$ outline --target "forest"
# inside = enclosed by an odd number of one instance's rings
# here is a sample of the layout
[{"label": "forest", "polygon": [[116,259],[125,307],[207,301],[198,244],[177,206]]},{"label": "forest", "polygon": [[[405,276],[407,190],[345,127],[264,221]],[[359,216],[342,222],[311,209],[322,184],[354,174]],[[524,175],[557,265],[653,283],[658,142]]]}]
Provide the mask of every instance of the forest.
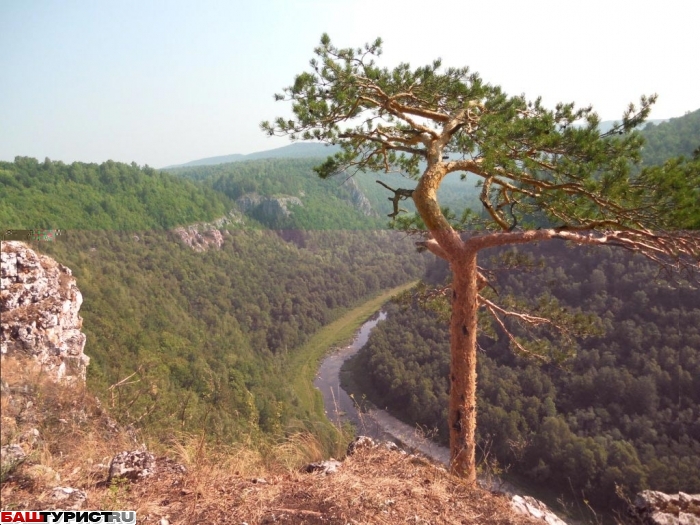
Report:
[{"label": "forest", "polygon": [[[358,172],[343,174],[324,181],[314,175],[312,169],[323,161],[323,157],[301,159],[291,158],[273,158],[213,165],[170,168],[168,172],[183,178],[199,181],[235,200],[246,194],[257,193],[265,195],[286,195],[301,196],[305,206],[296,209],[293,217],[273,222],[262,220],[267,227],[291,229],[326,229],[330,228],[351,229],[385,229],[388,225],[387,215],[392,212],[392,205],[388,200],[389,192],[377,183],[378,179],[393,187],[410,187],[415,181],[398,173],[383,174]],[[470,178],[466,183],[458,175],[446,178],[438,193],[441,202],[458,213],[478,204],[478,190]],[[373,213],[368,217],[357,214],[350,204],[355,188],[360,190],[371,206]],[[408,200],[401,203],[408,213],[416,210],[412,201]],[[310,201],[311,207],[305,202]]]},{"label": "forest", "polygon": [[680,117],[657,124],[648,123],[643,130],[645,141],[643,152],[644,165],[658,165],[666,161],[669,157],[681,155],[690,158],[700,146],[697,139],[700,135],[700,109]]},{"label": "forest", "polygon": [[[281,179],[286,180],[286,191],[306,191],[304,210],[333,210],[337,217],[322,217],[307,229],[276,231],[235,208],[235,181],[217,180],[231,195],[205,184],[145,167],[109,162],[100,165],[17,158],[14,163],[2,163],[3,224],[15,228],[60,228],[62,233],[51,242],[34,241],[34,247],[72,269],[84,298],[81,313],[87,338],[86,352],[92,359],[87,383],[122,423],[140,426],[156,439],[173,438],[173,433],[204,431],[213,439],[235,440],[254,435],[271,440],[304,429],[313,431],[329,442],[332,430],[321,409],[301,402],[282,374],[297,350],[320,328],[366,298],[421,276],[426,259],[413,253],[412,242],[399,232],[361,228],[360,217],[372,222],[309,173],[312,161],[260,162],[259,171],[269,174],[269,183],[260,177],[259,193],[276,192]],[[174,226],[214,220],[233,209],[238,219],[223,228],[223,246],[200,253],[192,250],[173,232]],[[328,222],[356,212],[358,229],[328,230]],[[326,207],[325,198],[335,197],[335,208]],[[290,216],[292,220],[309,221],[309,216]],[[94,214],[88,202],[98,206]]]},{"label": "forest", "polygon": [[184,179],[196,180],[235,201],[245,195],[256,194],[268,196],[290,196],[299,198],[302,204],[294,207],[293,213],[287,217],[267,217],[254,211],[251,216],[268,228],[290,230],[369,229],[384,229],[387,222],[376,213],[367,216],[353,206],[352,199],[355,186],[347,183],[345,178],[338,178],[328,181],[322,181],[313,175],[313,167],[320,162],[322,158],[288,159],[277,159],[273,158],[208,166],[201,166],[172,169],[171,172]]},{"label": "forest", "polygon": [[[136,231],[126,232],[69,230],[54,243],[41,243],[39,249],[72,269],[85,299],[81,311],[88,340],[86,352],[92,359],[87,382],[100,397],[113,403],[114,412],[126,422],[139,423],[156,436],[176,428],[183,431],[207,430],[208,435],[226,439],[255,430],[278,435],[296,429],[313,429],[323,418],[307,406],[301,406],[281,375],[288,357],[319,328],[362,299],[416,277],[424,264],[406,249],[406,241],[390,232],[306,232],[302,249],[271,231],[228,231],[221,250],[211,249],[202,253],[194,252],[170,232]],[[136,371],[138,383],[110,390],[110,386]]]},{"label": "forest", "polygon": [[[542,363],[511,351],[506,337],[480,335],[478,370],[478,437],[483,457],[492,453],[503,468],[537,483],[570,489],[604,508],[616,503],[615,483],[634,493],[647,488],[670,492],[700,492],[700,302],[693,286],[665,279],[654,265],[643,259],[610,249],[588,250],[557,245],[543,245],[531,250],[519,250],[545,262],[545,266],[499,276],[497,289],[502,300],[509,297],[529,298],[531,304],[545,295],[555,298],[562,309],[595,314],[602,333],[582,341],[575,356],[560,363]],[[439,439],[445,440],[449,361],[449,334],[447,324],[435,313],[413,301],[390,305],[388,319],[378,325],[352,367],[366,377],[369,400],[400,415],[404,420],[437,430]],[[446,270],[438,267],[429,269],[433,280]]]},{"label": "forest", "polygon": [[17,157],[14,162],[0,162],[0,195],[4,204],[0,209],[0,223],[4,228],[47,229],[139,230],[168,228],[201,220],[208,220],[224,215],[233,205],[224,195],[204,186],[146,167],[109,161],[99,165],[76,162],[69,164],[48,159],[43,162],[27,157]]},{"label": "forest", "polygon": [[670,219],[681,229],[696,230],[700,229],[700,149],[700,109],[682,116],[656,125],[648,124],[641,133],[646,142],[642,151],[643,168],[647,171],[641,176],[643,180],[650,181],[656,185],[656,200],[663,206]]}]

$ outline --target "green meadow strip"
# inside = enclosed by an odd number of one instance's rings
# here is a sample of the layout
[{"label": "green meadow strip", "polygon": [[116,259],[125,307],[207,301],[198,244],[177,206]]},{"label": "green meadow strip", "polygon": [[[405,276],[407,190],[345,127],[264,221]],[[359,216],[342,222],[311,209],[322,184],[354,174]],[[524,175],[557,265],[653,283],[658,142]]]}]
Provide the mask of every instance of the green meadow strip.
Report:
[{"label": "green meadow strip", "polygon": [[333,322],[319,330],[306,344],[298,349],[290,356],[285,368],[288,375],[292,381],[292,387],[303,406],[313,408],[313,413],[325,419],[322,399],[320,394],[313,385],[313,381],[322,358],[332,349],[350,343],[355,333],[366,320],[394,296],[416,285],[419,281],[412,281],[387,291],[350,310]]}]

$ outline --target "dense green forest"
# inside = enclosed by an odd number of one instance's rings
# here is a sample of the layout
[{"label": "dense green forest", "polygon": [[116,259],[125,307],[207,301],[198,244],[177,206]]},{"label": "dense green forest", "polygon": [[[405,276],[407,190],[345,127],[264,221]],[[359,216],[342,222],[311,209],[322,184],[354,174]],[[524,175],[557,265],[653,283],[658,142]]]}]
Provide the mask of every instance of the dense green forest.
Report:
[{"label": "dense green forest", "polygon": [[168,228],[201,220],[208,220],[224,215],[233,205],[227,197],[204,186],[149,168],[108,161],[99,165],[75,162],[69,165],[59,161],[54,162],[47,159],[43,162],[27,157],[17,157],[13,163],[0,162],[0,199],[4,203],[0,210],[0,224],[5,228],[37,228],[74,229],[78,228],[122,230],[138,230]]},{"label": "dense green forest", "polygon": [[290,230],[333,229],[377,229],[386,227],[386,219],[380,218],[377,212],[366,215],[353,204],[354,185],[346,184],[345,179],[337,178],[327,181],[320,180],[313,171],[313,167],[322,161],[318,158],[304,159],[277,159],[273,158],[208,166],[200,166],[172,169],[171,172],[183,178],[198,181],[235,201],[243,196],[253,194],[272,197],[290,196],[300,199],[301,205],[290,205],[291,215],[284,217],[265,216],[261,209],[253,209],[250,215],[269,228]]},{"label": "dense green forest", "polygon": [[[88,340],[85,352],[93,359],[88,371],[88,384],[124,423],[136,423],[158,437],[171,436],[173,431],[206,431],[211,438],[231,439],[254,432],[272,436],[303,429],[329,434],[328,424],[318,407],[303,405],[283,377],[288,362],[315,331],[361,300],[420,276],[426,260],[414,254],[410,240],[396,232],[367,229],[374,219],[356,212],[357,229],[326,231],[331,223],[354,213],[354,208],[320,183],[310,172],[310,161],[272,163],[263,160],[244,174],[262,195],[274,195],[278,190],[304,192],[304,206],[294,208],[289,225],[298,228],[289,232],[266,229],[264,221],[235,211],[236,220],[223,227],[223,246],[198,253],[184,244],[173,230],[175,226],[214,220],[236,209],[235,178],[218,177],[213,186],[151,169],[111,162],[100,164],[64,163],[18,157],[14,163],[2,163],[2,228],[55,228],[63,230],[54,242],[36,242],[33,246],[72,269],[84,298],[81,311]],[[315,210],[316,218],[296,211]],[[124,385],[111,386],[135,373]]]},{"label": "dense green forest", "polygon": [[[501,465],[530,480],[554,487],[573,487],[575,496],[581,494],[603,507],[614,503],[616,482],[633,492],[648,488],[671,492],[681,490],[691,493],[700,491],[700,302],[697,290],[688,284],[676,284],[664,278],[652,263],[620,251],[573,249],[555,245],[544,245],[526,252],[546,260],[546,266],[526,273],[514,272],[499,277],[496,287],[502,300],[510,296],[529,298],[532,304],[545,293],[556,298],[563,309],[595,313],[604,327],[604,334],[584,340],[575,357],[561,364],[543,364],[513,353],[502,333],[496,340],[480,336],[478,415],[477,428],[481,450],[495,454]],[[449,364],[449,331],[446,322],[415,304],[390,306],[388,319],[377,327],[352,366],[367,378],[369,398],[380,407],[388,407],[406,420],[437,429],[441,439],[447,439],[446,419]],[[433,277],[447,269],[432,268]]]},{"label": "dense green forest", "polygon": [[[271,231],[226,231],[222,248],[199,253],[185,246],[173,232],[121,232],[76,230],[67,232],[55,243],[41,243],[38,248],[72,269],[83,294],[83,329],[88,337],[86,352],[93,359],[88,371],[89,386],[102,397],[114,401],[114,410],[124,421],[139,422],[157,435],[176,429],[195,431],[206,427],[209,436],[230,437],[257,429],[274,434],[318,426],[324,417],[301,405],[284,380],[285,360],[319,328],[335,318],[342,310],[383,289],[393,287],[418,275],[424,263],[409,250],[406,240],[390,232],[304,232],[302,248]],[[138,383],[110,390],[109,386],[137,371]]]},{"label": "dense green forest", "polygon": [[645,145],[642,152],[644,170],[641,176],[647,182],[653,183],[656,187],[655,199],[657,204],[665,209],[672,223],[683,229],[700,229],[700,168],[700,109],[681,117],[656,125],[648,124],[641,133],[645,139]]},{"label": "dense green forest", "polygon": [[642,132],[645,142],[642,153],[644,164],[649,165],[656,165],[661,164],[671,157],[682,156],[689,158],[693,157],[693,153],[700,147],[700,109],[680,117],[657,124],[648,123]]}]

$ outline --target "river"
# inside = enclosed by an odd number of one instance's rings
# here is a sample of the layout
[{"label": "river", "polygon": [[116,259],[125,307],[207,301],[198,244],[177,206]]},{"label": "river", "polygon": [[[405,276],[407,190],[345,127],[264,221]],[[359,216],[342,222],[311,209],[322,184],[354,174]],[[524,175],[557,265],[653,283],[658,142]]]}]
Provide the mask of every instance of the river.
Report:
[{"label": "river", "polygon": [[[448,448],[433,442],[421,433],[420,428],[406,424],[393,416],[388,411],[375,408],[360,412],[352,398],[340,387],[340,371],[344,362],[356,354],[367,342],[372,329],[382,320],[386,319],[386,312],[380,311],[362,325],[351,344],[332,353],[325,357],[320,366],[313,385],[320,390],[323,398],[326,415],[333,424],[340,425],[349,421],[356,427],[358,435],[366,435],[376,439],[395,441],[409,448],[417,451],[445,465],[449,464],[450,453]],[[501,492],[513,494],[517,493],[511,485],[501,480],[492,480],[489,485]],[[485,480],[481,479],[479,484],[484,484]]]},{"label": "river", "polygon": [[[448,448],[433,442],[421,433],[418,427],[409,425],[399,420],[384,410],[373,408],[366,412],[358,411],[355,402],[340,386],[340,371],[344,362],[356,354],[367,342],[372,329],[382,320],[386,319],[386,312],[380,311],[362,325],[351,344],[335,351],[323,359],[313,385],[319,389],[323,397],[325,412],[330,421],[337,425],[350,422],[356,427],[358,435],[366,435],[375,439],[395,441],[405,447],[418,451],[437,462],[448,465],[450,454]],[[481,487],[511,496],[528,493],[523,487],[517,487],[495,476],[480,476],[478,482]],[[564,523],[577,523],[573,520],[567,519]]]},{"label": "river", "polygon": [[390,439],[390,436],[383,432],[380,426],[370,421],[365,413],[359,413],[352,398],[340,386],[340,370],[345,361],[356,354],[367,342],[371,331],[379,321],[386,319],[386,313],[381,311],[364,323],[355,335],[353,342],[349,345],[339,349],[325,357],[320,366],[313,385],[319,389],[323,397],[324,406],[327,417],[335,425],[341,425],[346,422],[351,422],[356,428],[359,434],[367,435],[373,438],[382,439]]}]

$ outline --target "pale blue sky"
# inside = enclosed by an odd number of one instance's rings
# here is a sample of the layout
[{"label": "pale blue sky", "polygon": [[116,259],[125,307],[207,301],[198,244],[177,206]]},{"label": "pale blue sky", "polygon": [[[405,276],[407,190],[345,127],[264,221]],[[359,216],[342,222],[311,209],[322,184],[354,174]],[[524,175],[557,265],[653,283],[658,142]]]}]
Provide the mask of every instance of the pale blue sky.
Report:
[{"label": "pale blue sky", "polygon": [[287,145],[287,139],[267,139],[259,129],[259,122],[288,112],[287,106],[273,101],[273,94],[293,82],[294,75],[305,69],[322,32],[328,32],[337,46],[358,46],[380,35],[384,41],[383,64],[391,66],[405,60],[417,67],[442,56],[444,65],[469,66],[489,82],[501,85],[508,92],[543,97],[546,104],[567,101],[594,105],[603,119],[618,119],[627,103],[654,91],[661,95],[651,118],[671,118],[700,108],[700,75],[696,66],[699,37],[700,2],[684,0],[633,3],[613,0],[561,1],[490,1],[298,0],[222,1],[0,0],[0,160],[10,160],[19,155],[73,162],[132,161],[159,167],[211,156],[259,151]]}]

